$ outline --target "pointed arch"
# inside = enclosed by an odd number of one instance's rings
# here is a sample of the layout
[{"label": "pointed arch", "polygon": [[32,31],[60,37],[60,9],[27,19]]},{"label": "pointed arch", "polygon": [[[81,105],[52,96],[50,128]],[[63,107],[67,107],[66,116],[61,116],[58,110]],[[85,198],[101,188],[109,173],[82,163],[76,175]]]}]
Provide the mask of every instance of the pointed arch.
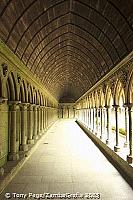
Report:
[{"label": "pointed arch", "polygon": [[127,99],[128,103],[133,103],[133,70],[132,70],[129,77],[128,87],[127,94]]},{"label": "pointed arch", "polygon": [[13,72],[12,72],[10,73],[9,74],[7,80],[7,85],[6,83],[7,87],[7,97],[9,101],[13,101],[17,100],[16,95],[17,97],[17,89],[15,80]]}]

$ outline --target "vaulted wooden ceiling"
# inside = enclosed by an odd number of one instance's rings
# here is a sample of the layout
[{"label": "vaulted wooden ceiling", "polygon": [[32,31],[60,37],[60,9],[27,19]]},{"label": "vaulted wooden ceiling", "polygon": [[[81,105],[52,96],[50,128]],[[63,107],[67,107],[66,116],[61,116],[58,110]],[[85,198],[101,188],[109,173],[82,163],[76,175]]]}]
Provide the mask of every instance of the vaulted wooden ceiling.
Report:
[{"label": "vaulted wooden ceiling", "polygon": [[42,82],[49,91],[60,101],[74,101],[77,99],[91,87],[127,55],[133,50],[133,0],[0,0],[0,38],[22,61]]}]

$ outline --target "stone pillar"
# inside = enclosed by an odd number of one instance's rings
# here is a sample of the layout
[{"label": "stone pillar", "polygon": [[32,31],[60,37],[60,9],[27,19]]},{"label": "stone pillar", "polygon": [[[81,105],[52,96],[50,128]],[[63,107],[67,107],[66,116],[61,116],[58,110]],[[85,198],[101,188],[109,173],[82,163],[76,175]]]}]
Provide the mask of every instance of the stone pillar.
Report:
[{"label": "stone pillar", "polygon": [[74,112],[73,117],[74,119],[76,116],[75,112],[76,114],[76,110],[77,109],[73,108],[73,114]]},{"label": "stone pillar", "polygon": [[86,108],[86,124],[88,128],[88,108]]},{"label": "stone pillar", "polygon": [[33,133],[33,138],[34,140],[38,139],[37,130],[37,105],[34,105],[33,108],[34,122],[33,128],[34,126]]},{"label": "stone pillar", "polygon": [[100,139],[104,138],[103,137],[103,107],[100,107]]},{"label": "stone pillar", "polygon": [[28,150],[27,139],[27,131],[28,133],[27,124],[27,105],[29,104],[25,103],[21,103],[20,105],[21,111],[21,141],[20,150],[23,151],[27,151]]},{"label": "stone pillar", "polygon": [[85,125],[86,117],[86,112],[85,108],[83,109],[84,115],[84,123]]},{"label": "stone pillar", "polygon": [[41,125],[41,109],[39,105],[37,105],[37,134],[38,136],[41,135],[40,129]]},{"label": "stone pillar", "polygon": [[43,106],[43,129],[45,132],[45,106]]},{"label": "stone pillar", "polygon": [[89,116],[90,112],[88,107],[87,112],[87,116],[88,114],[87,120],[87,124],[89,128],[90,126],[90,122],[89,124],[90,117]]},{"label": "stone pillar", "polygon": [[104,133],[106,133],[106,110],[107,109],[103,108],[103,123]]},{"label": "stone pillar", "polygon": [[110,128],[110,107],[109,106],[105,106],[106,110],[106,123],[107,131],[107,135],[106,144],[109,144]]},{"label": "stone pillar", "polygon": [[44,132],[44,106],[41,106],[41,131],[43,135]]},{"label": "stone pillar", "polygon": [[68,120],[70,117],[70,110],[69,106],[67,107],[68,113]]},{"label": "stone pillar", "polygon": [[93,133],[95,133],[95,108],[93,108]]},{"label": "stone pillar", "polygon": [[[61,108],[62,114],[62,119],[63,117],[63,107]],[[46,110],[45,108],[45,112],[46,114]],[[46,117],[46,115],[44,116]],[[46,118],[44,119],[46,120]]]},{"label": "stone pillar", "polygon": [[90,129],[91,131],[92,122],[91,109],[90,107]]},{"label": "stone pillar", "polygon": [[99,134],[98,133],[98,108],[96,108],[96,130],[95,135]]},{"label": "stone pillar", "polygon": [[47,112],[47,106],[45,109],[45,124],[46,130],[48,125]]},{"label": "stone pillar", "polygon": [[21,116],[20,107],[21,106],[17,105],[16,119],[16,134],[17,148],[16,146],[18,152],[19,150],[19,149],[21,142],[21,138],[20,140],[21,136]]},{"label": "stone pillar", "polygon": [[127,162],[131,164],[133,163],[133,129],[132,131],[133,127],[132,128],[133,122],[132,124],[133,120],[133,104],[129,104],[128,106],[128,110],[129,124],[129,155],[127,157]]},{"label": "stone pillar", "polygon": [[118,120],[118,113],[119,105],[113,105],[113,106],[115,110],[115,114],[116,126],[116,145],[114,147],[114,151],[116,152],[120,151],[119,142],[119,133]]},{"label": "stone pillar", "polygon": [[33,106],[35,105],[31,104],[28,106],[28,119],[29,117],[28,122],[28,144],[34,144],[33,133],[34,129],[33,124]]},{"label": "stone pillar", "polygon": [[11,101],[13,102],[9,102],[10,118],[10,122],[9,127],[10,125],[10,136],[9,141],[10,139],[10,144],[9,151],[8,160],[17,160],[19,159],[19,155],[17,151],[16,145],[17,141],[17,120],[16,115],[17,117],[16,113],[17,115],[17,104],[21,102],[18,101]]},{"label": "stone pillar", "polygon": [[128,139],[129,141],[128,136],[129,138],[128,131],[127,124],[128,110],[126,103],[124,106],[125,108],[125,126],[126,140],[124,144],[124,147],[127,147],[128,145]]}]

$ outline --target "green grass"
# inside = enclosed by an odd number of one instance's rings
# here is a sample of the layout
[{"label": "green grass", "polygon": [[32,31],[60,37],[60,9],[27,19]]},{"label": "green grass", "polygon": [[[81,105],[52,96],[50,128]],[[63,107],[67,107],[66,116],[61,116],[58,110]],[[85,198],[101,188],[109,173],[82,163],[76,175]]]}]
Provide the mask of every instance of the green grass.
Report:
[{"label": "green grass", "polygon": [[[121,128],[119,128],[119,133],[123,135],[126,135],[125,129]],[[112,126],[112,131],[115,131],[116,130],[115,126]]]}]

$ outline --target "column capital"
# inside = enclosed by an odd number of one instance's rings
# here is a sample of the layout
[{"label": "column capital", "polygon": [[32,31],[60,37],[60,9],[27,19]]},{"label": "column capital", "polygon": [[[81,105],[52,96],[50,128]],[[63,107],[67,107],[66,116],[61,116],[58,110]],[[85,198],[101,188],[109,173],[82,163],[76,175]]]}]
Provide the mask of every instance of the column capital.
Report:
[{"label": "column capital", "polygon": [[11,105],[17,105],[21,104],[21,101],[8,101],[8,104]]},{"label": "column capital", "polygon": [[9,109],[12,111],[16,111],[17,110],[17,106],[22,102],[20,101],[8,101]]},{"label": "column capital", "polygon": [[27,108],[30,103],[22,103],[21,102],[20,107],[22,110],[27,110]]},{"label": "column capital", "polygon": [[38,104],[36,104],[36,107],[38,108],[42,107]]},{"label": "column capital", "polygon": [[111,107],[109,105],[105,105],[104,108],[109,109]]},{"label": "column capital", "polygon": [[115,108],[119,108],[121,106],[117,105],[113,104],[115,105],[111,105]]},{"label": "column capital", "polygon": [[7,102],[8,100],[8,99],[4,97],[0,97],[0,105],[1,105]]},{"label": "column capital", "polygon": [[36,104],[32,104],[33,106],[33,110],[36,111],[37,111],[37,105]]},{"label": "column capital", "polygon": [[45,106],[43,105],[41,105],[40,108],[45,108]]},{"label": "column capital", "polygon": [[31,111],[33,111],[34,104],[29,104],[28,106],[28,110]]},{"label": "column capital", "polygon": [[100,107],[99,105],[99,109],[103,109],[105,107],[101,105]]},{"label": "column capital", "polygon": [[123,106],[125,108],[129,107],[128,106],[128,103],[124,103]]},{"label": "column capital", "polygon": [[132,109],[133,107],[133,103],[128,103],[127,106],[128,108]]}]

